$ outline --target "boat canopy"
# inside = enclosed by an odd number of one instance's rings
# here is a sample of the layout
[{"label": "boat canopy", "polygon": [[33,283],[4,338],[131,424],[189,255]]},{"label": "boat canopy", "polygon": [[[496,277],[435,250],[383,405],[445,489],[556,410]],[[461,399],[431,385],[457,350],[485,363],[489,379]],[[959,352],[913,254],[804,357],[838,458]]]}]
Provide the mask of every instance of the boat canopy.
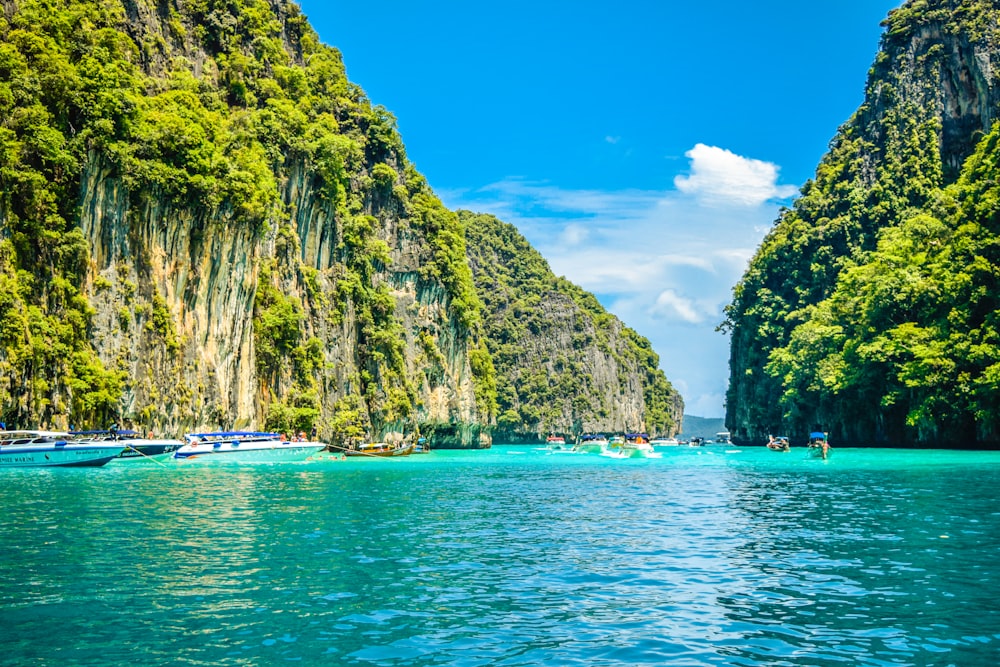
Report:
[{"label": "boat canopy", "polygon": [[814,432],[810,433],[810,440],[821,439],[826,439],[826,434],[822,432]]}]

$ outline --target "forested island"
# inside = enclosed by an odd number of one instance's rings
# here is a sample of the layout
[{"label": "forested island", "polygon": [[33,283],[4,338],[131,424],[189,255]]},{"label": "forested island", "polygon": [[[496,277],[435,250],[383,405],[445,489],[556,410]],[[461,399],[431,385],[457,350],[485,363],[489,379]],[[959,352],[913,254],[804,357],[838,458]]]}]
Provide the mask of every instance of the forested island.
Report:
[{"label": "forested island", "polygon": [[996,446],[1000,441],[1000,235],[1000,164],[1000,2],[984,0],[909,0],[885,19],[881,48],[870,71],[863,105],[838,131],[816,172],[762,243],[728,306],[725,326],[732,334],[726,423],[737,443],[762,444],[770,433],[805,434],[813,430],[827,431],[835,443],[900,446]]},{"label": "forested island", "polygon": [[648,430],[656,434],[674,435],[679,432],[683,414],[683,401],[659,368],[659,359],[647,340],[605,310],[594,296],[565,279],[554,275],[545,260],[514,227],[491,216],[458,211],[466,233],[468,251],[475,284],[485,306],[483,313],[485,337],[497,371],[498,418],[494,436],[503,443],[533,440],[540,431],[575,436],[585,433],[613,433]]},{"label": "forested island", "polygon": [[[648,342],[602,311],[593,297],[554,277],[518,286],[517,300],[536,301],[555,284],[579,309],[570,319],[543,310],[530,314],[529,330],[565,331],[568,348],[547,350],[548,359],[511,356],[506,326],[477,287],[467,254],[466,229],[476,227],[446,208],[408,159],[393,116],[347,78],[339,51],[322,43],[296,4],[285,0],[97,1],[0,0],[0,375],[0,416],[8,425],[65,427],[123,422],[160,432],[247,427],[311,432],[333,443],[403,432],[431,437],[436,446],[488,446],[494,427],[523,439],[597,423],[677,432],[681,400],[662,374]],[[609,383],[590,382],[591,361],[599,357]],[[538,376],[542,367],[566,369],[553,385]],[[577,381],[559,407],[550,400],[574,375]],[[526,242],[519,250],[527,264],[538,264]]]}]

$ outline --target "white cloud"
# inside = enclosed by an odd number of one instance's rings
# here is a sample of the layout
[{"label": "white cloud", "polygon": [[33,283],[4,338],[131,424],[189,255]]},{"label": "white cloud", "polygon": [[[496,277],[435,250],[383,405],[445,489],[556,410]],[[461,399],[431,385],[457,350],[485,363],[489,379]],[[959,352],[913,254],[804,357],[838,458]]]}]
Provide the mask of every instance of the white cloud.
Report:
[{"label": "white cloud", "polygon": [[574,247],[558,244],[537,247],[547,259],[554,273],[565,276],[573,282],[590,291],[600,294],[628,295],[645,292],[649,287],[663,280],[665,266],[641,251],[617,247],[610,241],[604,240],[587,246]]},{"label": "white cloud", "polygon": [[610,135],[605,137],[605,142],[609,143],[610,144],[616,144],[620,141],[621,137],[617,136],[610,136]]},{"label": "white cloud", "polygon": [[728,150],[699,143],[685,154],[691,161],[691,172],[689,176],[676,176],[674,183],[678,190],[709,203],[726,203],[752,207],[759,206],[770,200],[791,197],[798,191],[795,186],[778,186],[777,182],[779,169],[772,163],[740,156]]}]

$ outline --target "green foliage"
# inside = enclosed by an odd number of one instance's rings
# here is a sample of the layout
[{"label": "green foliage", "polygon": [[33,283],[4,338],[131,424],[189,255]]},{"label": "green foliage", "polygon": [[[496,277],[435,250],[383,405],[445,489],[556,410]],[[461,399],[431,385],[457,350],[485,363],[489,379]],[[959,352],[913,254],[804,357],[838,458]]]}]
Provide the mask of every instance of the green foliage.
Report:
[{"label": "green foliage", "polygon": [[180,344],[178,340],[173,320],[168,308],[166,300],[158,294],[155,294],[152,303],[152,314],[149,323],[149,327],[159,335],[163,339],[167,349],[173,352],[179,351]]},{"label": "green foliage", "polygon": [[317,423],[320,415],[320,405],[318,397],[315,391],[294,391],[287,397],[287,401],[274,401],[268,407],[265,419],[265,428],[285,434],[290,437],[299,432],[310,434]]},{"label": "green foliage", "polygon": [[443,283],[451,298],[451,308],[459,325],[467,331],[474,330],[480,323],[480,312],[481,304],[468,263],[464,231],[457,215],[446,209],[437,197],[432,194],[422,178],[417,178],[410,176],[411,197],[410,202],[415,218],[416,228],[426,236],[433,252],[433,261],[422,268],[421,276],[423,280]]},{"label": "green foliage", "polygon": [[349,394],[340,400],[334,407],[330,422],[331,442],[341,446],[364,439],[367,432],[365,421],[362,411],[360,397],[354,394]]},{"label": "green foliage", "polygon": [[470,349],[469,356],[470,368],[475,380],[475,394],[479,413],[487,423],[492,421],[497,411],[498,406],[497,399],[497,378],[494,364],[485,340],[480,340]]},{"label": "green foliage", "polygon": [[255,335],[257,365],[259,372],[266,375],[278,372],[282,358],[290,355],[298,346],[303,315],[301,305],[293,298],[285,296],[275,285],[273,279],[274,261],[262,263],[259,275],[255,303],[254,331]]}]

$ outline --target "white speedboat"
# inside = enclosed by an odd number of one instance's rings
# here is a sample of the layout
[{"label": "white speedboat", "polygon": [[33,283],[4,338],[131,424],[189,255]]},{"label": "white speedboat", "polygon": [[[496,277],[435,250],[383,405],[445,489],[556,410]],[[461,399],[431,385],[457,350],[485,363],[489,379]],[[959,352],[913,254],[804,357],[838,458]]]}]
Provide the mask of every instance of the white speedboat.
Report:
[{"label": "white speedboat", "polygon": [[0,468],[15,467],[95,467],[104,465],[121,453],[122,445],[116,442],[74,441],[69,433],[63,432],[26,430],[22,431],[0,431]]},{"label": "white speedboat", "polygon": [[601,435],[584,435],[574,447],[573,451],[584,453],[601,453],[607,449],[609,442],[605,436]]},{"label": "white speedboat", "polygon": [[650,442],[654,447],[659,446],[679,446],[680,444],[679,439],[672,437],[659,437],[651,440]]},{"label": "white speedboat", "polygon": [[321,451],[326,447],[325,443],[306,441],[288,441],[283,439],[280,434],[268,432],[229,431],[225,432],[195,433],[185,435],[186,443],[173,452],[173,458],[180,461],[243,462],[278,462],[303,460]]},{"label": "white speedboat", "polygon": [[146,460],[166,460],[170,456],[185,443],[176,439],[161,439],[153,438],[151,433],[148,437],[144,437],[134,430],[119,430],[111,428],[106,430],[74,431],[70,433],[75,443],[96,442],[117,443],[121,448],[120,454],[112,462],[118,462]]},{"label": "white speedboat", "polygon": [[546,440],[546,446],[549,451],[568,451],[572,449],[572,446],[568,445],[564,437],[554,435],[550,435]]}]

